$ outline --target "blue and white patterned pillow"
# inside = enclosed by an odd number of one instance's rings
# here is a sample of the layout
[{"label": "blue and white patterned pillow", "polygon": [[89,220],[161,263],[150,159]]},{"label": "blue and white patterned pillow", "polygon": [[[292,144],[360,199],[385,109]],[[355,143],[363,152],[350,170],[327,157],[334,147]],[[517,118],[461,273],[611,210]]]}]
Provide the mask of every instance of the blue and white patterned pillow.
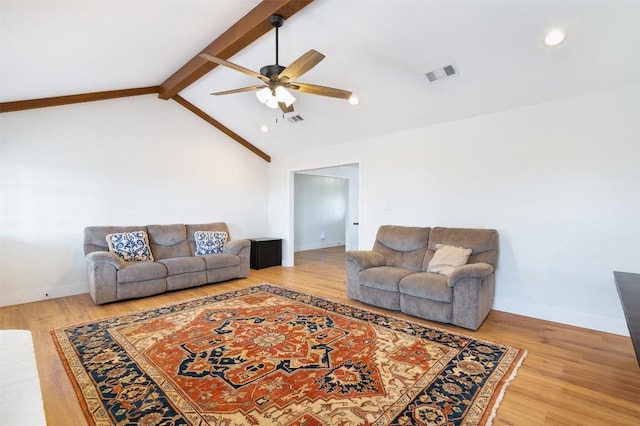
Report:
[{"label": "blue and white patterned pillow", "polygon": [[106,239],[109,251],[114,253],[126,262],[137,261],[154,261],[150,248],[147,233],[143,231],[135,231],[135,232],[107,234]]},{"label": "blue and white patterned pillow", "polygon": [[228,236],[226,232],[220,231],[194,231],[194,237],[196,245],[196,255],[198,256],[221,253],[223,248],[227,241]]}]

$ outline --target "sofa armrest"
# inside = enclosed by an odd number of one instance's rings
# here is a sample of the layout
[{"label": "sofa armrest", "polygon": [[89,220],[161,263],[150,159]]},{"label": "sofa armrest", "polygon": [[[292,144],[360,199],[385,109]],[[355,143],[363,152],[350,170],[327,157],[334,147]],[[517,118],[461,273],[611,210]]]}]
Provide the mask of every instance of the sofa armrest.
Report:
[{"label": "sofa armrest", "polygon": [[115,254],[107,251],[95,251],[86,255],[86,260],[92,265],[99,263],[105,263],[113,265],[118,270],[127,265],[122,259]]},{"label": "sofa armrest", "polygon": [[249,277],[250,262],[251,246],[251,241],[247,239],[238,239],[236,240],[232,240],[227,242],[223,248],[223,253],[226,253],[236,255],[240,257],[240,261],[239,270],[237,277],[240,278]]},{"label": "sofa armrest", "polygon": [[227,253],[232,254],[239,255],[242,250],[247,247],[250,247],[251,243],[249,239],[239,239],[237,240],[232,240],[226,243],[223,248],[223,253]]},{"label": "sofa armrest", "polygon": [[111,302],[118,299],[117,292],[117,274],[120,269],[126,266],[127,263],[122,260],[115,254],[107,251],[95,251],[86,255],[88,279],[89,293],[96,304],[102,304]]},{"label": "sofa armrest", "polygon": [[353,250],[346,253],[347,261],[354,262],[357,266],[358,272],[372,267],[384,266],[386,264],[386,260],[384,256],[380,253],[373,251]]},{"label": "sofa armrest", "polygon": [[477,278],[481,280],[486,278],[494,272],[494,269],[492,265],[485,263],[475,263],[464,265],[454,270],[448,279],[448,286],[453,287],[458,280],[466,278]]},{"label": "sofa armrest", "polygon": [[350,299],[361,300],[360,287],[360,281],[359,276],[360,272],[366,269],[379,266],[384,266],[386,263],[386,259],[381,253],[373,251],[355,250],[346,252],[347,289],[347,294]]}]

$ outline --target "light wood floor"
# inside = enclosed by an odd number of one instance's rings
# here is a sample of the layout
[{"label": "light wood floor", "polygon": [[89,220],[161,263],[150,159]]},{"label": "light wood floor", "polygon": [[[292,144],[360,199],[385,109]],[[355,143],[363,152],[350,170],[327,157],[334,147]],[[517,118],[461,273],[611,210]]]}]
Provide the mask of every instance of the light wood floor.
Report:
[{"label": "light wood floor", "polygon": [[[478,332],[421,320],[398,313],[392,314],[405,319],[529,350],[529,355],[506,392],[493,425],[640,425],[640,368],[637,364],[630,338],[578,328],[496,311],[492,311]],[[32,330],[48,426],[83,425],[85,421],[71,384],[55,349],[50,333],[53,328],[149,308],[266,282],[283,286],[377,311],[391,313],[347,299],[344,249],[339,247],[296,253],[294,268],[275,267],[252,271],[249,278],[195,288],[142,299],[114,303],[97,307],[86,294],[0,308],[0,329],[18,328]]]}]

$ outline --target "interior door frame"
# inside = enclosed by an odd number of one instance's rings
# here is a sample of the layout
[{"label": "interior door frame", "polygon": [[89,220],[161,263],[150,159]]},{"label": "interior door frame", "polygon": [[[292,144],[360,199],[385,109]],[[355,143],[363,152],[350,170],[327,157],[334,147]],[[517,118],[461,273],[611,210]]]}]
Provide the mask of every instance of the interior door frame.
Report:
[{"label": "interior door frame", "polygon": [[[361,188],[362,184],[361,180],[360,161],[352,162],[301,169],[290,171],[289,188],[289,234],[290,242],[287,246],[287,250],[286,257],[291,259],[291,267],[295,264],[294,256],[295,226],[295,213],[294,209],[295,203],[295,175],[298,173],[316,171],[321,171],[327,169],[336,169],[342,167],[353,166],[357,166],[357,185],[358,195],[356,198],[356,202],[358,210],[358,225],[351,224],[350,215],[351,204],[349,203],[347,214],[345,216],[345,246],[346,244],[346,239],[350,238],[347,231],[348,227],[353,226],[357,226],[357,242],[356,246],[359,250],[361,239],[361,214],[360,210],[361,198]],[[319,173],[318,176],[339,177],[345,178],[349,181],[353,178],[349,176],[339,176],[335,174],[328,174],[324,175]],[[348,188],[348,192],[351,185],[349,183]],[[350,197],[349,192],[346,196]]]}]

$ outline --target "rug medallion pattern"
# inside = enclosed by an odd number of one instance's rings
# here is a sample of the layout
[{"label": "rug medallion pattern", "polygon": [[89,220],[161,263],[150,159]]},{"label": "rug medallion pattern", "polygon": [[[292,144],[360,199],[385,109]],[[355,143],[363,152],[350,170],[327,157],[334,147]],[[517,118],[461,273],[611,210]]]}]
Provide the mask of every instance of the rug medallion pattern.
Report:
[{"label": "rug medallion pattern", "polygon": [[265,284],[240,290],[132,314],[54,330],[54,339],[90,424],[105,425],[466,425],[488,424],[504,389],[525,356],[525,351],[424,326],[274,286]]}]

